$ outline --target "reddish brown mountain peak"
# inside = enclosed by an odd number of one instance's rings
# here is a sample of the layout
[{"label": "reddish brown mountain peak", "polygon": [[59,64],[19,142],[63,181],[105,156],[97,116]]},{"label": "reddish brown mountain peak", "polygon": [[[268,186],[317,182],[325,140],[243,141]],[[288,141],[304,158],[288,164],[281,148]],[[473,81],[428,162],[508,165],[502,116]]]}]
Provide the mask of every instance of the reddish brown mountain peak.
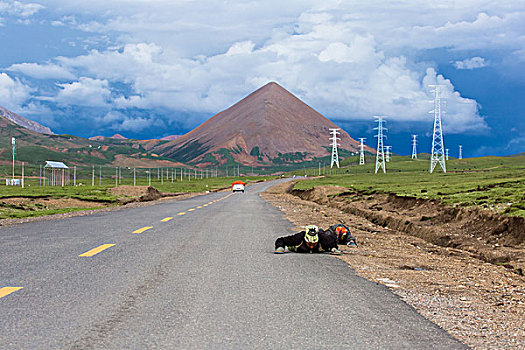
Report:
[{"label": "reddish brown mountain peak", "polygon": [[[316,157],[329,157],[329,129],[337,126],[277,83],[272,81],[261,87],[227,109],[217,114],[194,130],[176,140],[157,146],[157,153],[183,161],[198,162],[204,159],[224,160],[220,152],[230,150],[235,161],[247,164],[280,164],[279,162],[310,160]],[[341,147],[350,151],[356,151],[359,144],[341,129]]]}]

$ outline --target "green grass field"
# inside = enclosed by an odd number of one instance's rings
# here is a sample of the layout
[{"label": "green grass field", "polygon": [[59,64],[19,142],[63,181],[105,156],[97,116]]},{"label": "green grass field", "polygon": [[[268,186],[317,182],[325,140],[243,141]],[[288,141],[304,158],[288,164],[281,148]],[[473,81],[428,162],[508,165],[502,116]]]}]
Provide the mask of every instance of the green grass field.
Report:
[{"label": "green grass field", "polygon": [[[506,215],[525,217],[525,156],[518,157],[494,157],[472,158],[460,160],[454,159],[447,162],[447,174],[442,173],[438,165],[434,173],[429,173],[429,159],[412,160],[407,157],[394,157],[390,162],[386,163],[387,173],[374,174],[375,166],[375,160],[370,157],[365,165],[355,165],[355,159],[346,159],[343,164],[352,164],[333,171],[325,170],[325,177],[296,183],[295,189],[308,189],[314,186],[341,186],[358,190],[369,194],[378,193],[393,193],[399,195],[438,199],[447,205],[478,206],[484,208],[489,208]],[[319,169],[311,169],[305,172],[310,176],[319,174]],[[294,175],[305,175],[303,171]]]},{"label": "green grass field", "polygon": [[[70,198],[93,202],[92,208],[99,208],[103,205],[117,205],[117,196],[111,194],[110,189],[116,185],[115,179],[102,179],[99,186],[99,179],[96,177],[95,186],[91,186],[91,179],[77,179],[77,186],[40,186],[40,179],[30,178],[25,178],[25,187],[0,185],[0,219],[13,218],[21,218],[54,214],[88,209],[75,207],[56,209],[50,209],[38,204],[15,205],[7,203],[6,199],[15,197],[34,198]],[[233,180],[240,179],[244,182],[271,179],[271,177],[244,177],[240,178],[228,177],[219,177],[191,179],[177,180],[172,182],[171,178],[160,181],[154,175],[151,179],[151,186],[163,193],[177,193],[182,192],[189,193],[210,191],[230,187]],[[136,186],[146,186],[150,183],[147,178],[139,178],[136,182]],[[133,186],[133,178],[123,178],[119,184]]]}]

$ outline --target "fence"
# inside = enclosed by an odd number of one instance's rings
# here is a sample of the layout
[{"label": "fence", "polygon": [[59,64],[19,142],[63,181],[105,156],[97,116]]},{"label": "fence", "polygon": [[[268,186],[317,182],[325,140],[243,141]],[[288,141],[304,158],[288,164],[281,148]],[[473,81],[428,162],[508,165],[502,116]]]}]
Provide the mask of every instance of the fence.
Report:
[{"label": "fence", "polygon": [[33,165],[25,163],[15,165],[15,172],[13,176],[11,167],[4,166],[0,167],[0,175],[6,179],[6,183],[18,185],[23,184],[31,186],[102,186],[113,185],[117,186],[123,184],[137,186],[142,185],[162,184],[166,182],[191,181],[216,177],[237,177],[256,174],[250,173],[251,167],[212,167],[206,168],[166,167],[149,168],[131,167],[85,166],[71,166],[67,169],[61,169],[47,168],[42,165]]}]

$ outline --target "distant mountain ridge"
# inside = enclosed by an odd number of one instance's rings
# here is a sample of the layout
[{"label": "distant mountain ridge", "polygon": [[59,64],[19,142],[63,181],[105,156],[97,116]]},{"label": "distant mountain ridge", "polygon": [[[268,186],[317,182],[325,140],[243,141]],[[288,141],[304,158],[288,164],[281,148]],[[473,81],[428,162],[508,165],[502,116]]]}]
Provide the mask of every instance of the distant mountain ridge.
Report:
[{"label": "distant mountain ridge", "polygon": [[[270,82],[225,110],[215,115],[194,130],[170,142],[157,145],[153,151],[164,156],[184,162],[201,163],[205,166],[212,164],[217,165],[232,161],[246,165],[272,165],[306,161],[331,155],[330,129],[339,127],[275,82]],[[340,128],[340,149],[349,152],[358,152],[359,143],[346,132]],[[376,153],[372,148],[366,146],[366,151]]]},{"label": "distant mountain ridge", "polygon": [[35,128],[48,133],[41,133],[11,120],[12,116],[18,116],[17,121],[33,127],[38,124],[2,108],[0,119],[0,165],[8,165],[12,164],[11,143],[11,137],[16,137],[16,161],[32,165],[42,164],[46,160],[65,162],[69,166],[89,166],[93,165],[102,166],[119,166],[143,168],[166,167],[175,167],[184,165],[153,154],[149,151],[157,144],[166,141],[154,140],[129,140],[117,134],[114,138],[88,139],[71,135],[57,135],[50,132],[49,128]]},{"label": "distant mountain ridge", "polygon": [[33,131],[43,134],[47,134],[52,135],[54,134],[49,127],[44,126],[34,121],[21,116],[1,106],[0,107],[0,115],[13,122],[16,124]]}]

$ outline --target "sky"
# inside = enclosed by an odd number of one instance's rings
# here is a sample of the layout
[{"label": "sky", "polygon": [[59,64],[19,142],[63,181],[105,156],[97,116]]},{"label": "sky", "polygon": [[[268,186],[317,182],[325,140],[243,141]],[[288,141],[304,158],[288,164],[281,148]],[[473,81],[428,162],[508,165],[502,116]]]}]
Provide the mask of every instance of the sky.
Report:
[{"label": "sky", "polygon": [[379,1],[288,0],[242,1],[172,0],[0,1],[0,105],[49,127],[56,133],[86,137],[119,133],[129,138],[147,139],[186,133],[270,81],[275,81],[348,132],[355,139],[364,137],[368,145],[376,147],[374,116],[385,116],[388,130],[385,142],[397,154],[411,154],[411,135],[418,134],[418,152],[430,152],[433,126],[433,94],[430,85],[442,85],[444,143],[451,156],[457,156],[459,144],[463,146],[463,156],[508,155],[525,152],[525,0],[505,1],[462,0],[458,1]]}]

